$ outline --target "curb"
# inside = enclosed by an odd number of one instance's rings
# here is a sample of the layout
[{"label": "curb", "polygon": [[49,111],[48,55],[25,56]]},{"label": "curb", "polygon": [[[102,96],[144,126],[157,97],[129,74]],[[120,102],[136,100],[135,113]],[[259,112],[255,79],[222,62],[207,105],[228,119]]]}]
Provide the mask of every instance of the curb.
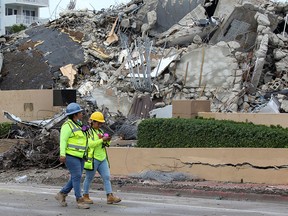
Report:
[{"label": "curb", "polygon": [[158,195],[182,197],[188,197],[203,198],[223,200],[233,200],[258,201],[279,202],[283,202],[288,203],[288,195],[269,194],[262,192],[255,193],[247,191],[248,192],[237,192],[225,191],[213,190],[213,187],[206,190],[192,189],[187,189],[165,188],[157,186],[130,186],[123,186],[119,187],[115,186],[115,191],[117,190],[123,192],[131,192],[146,193]]}]

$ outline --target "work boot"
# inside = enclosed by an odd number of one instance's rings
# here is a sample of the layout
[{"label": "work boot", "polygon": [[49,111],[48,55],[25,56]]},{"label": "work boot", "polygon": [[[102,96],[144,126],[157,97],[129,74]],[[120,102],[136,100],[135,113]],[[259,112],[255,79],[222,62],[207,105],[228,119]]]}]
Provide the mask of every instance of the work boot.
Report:
[{"label": "work boot", "polygon": [[67,195],[68,194],[66,194],[59,192],[55,197],[55,199],[59,202],[62,207],[66,207],[67,205],[66,200],[65,200]]},{"label": "work boot", "polygon": [[107,204],[119,203],[121,200],[119,197],[115,196],[111,193],[109,194],[107,194]]},{"label": "work boot", "polygon": [[77,207],[80,209],[88,209],[91,207],[89,205],[85,204],[83,197],[81,197],[77,199]]},{"label": "work boot", "polygon": [[89,194],[84,194],[83,197],[85,203],[88,204],[93,204],[93,200],[90,199]]}]

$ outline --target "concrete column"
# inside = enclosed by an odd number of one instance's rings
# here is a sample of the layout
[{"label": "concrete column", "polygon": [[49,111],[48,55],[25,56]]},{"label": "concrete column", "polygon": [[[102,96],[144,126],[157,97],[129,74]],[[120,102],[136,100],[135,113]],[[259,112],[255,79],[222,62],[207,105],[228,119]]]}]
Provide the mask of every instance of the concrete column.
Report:
[{"label": "concrete column", "polygon": [[256,51],[255,55],[257,59],[256,60],[254,69],[251,82],[253,87],[253,90],[251,91],[256,91],[257,85],[258,87],[259,81],[261,76],[265,61],[265,59],[268,49],[268,44],[269,38],[268,34],[265,34],[263,37],[258,50]]}]

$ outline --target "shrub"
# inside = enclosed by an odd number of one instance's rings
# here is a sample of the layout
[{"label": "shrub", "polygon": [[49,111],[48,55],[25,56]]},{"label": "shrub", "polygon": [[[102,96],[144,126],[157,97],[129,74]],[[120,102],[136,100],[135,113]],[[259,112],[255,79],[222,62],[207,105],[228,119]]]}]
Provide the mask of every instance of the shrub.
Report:
[{"label": "shrub", "polygon": [[277,126],[272,126],[270,127],[262,125],[255,125],[251,123],[243,123],[224,120],[202,119],[148,119],[140,122],[138,129],[138,138],[137,147],[157,148],[224,148],[283,148],[288,147],[288,129]]},{"label": "shrub", "polygon": [[0,123],[0,138],[4,138],[8,136],[6,135],[8,135],[12,125],[11,123]]},{"label": "shrub", "polygon": [[11,33],[16,33],[26,29],[27,27],[25,25],[21,24],[20,25],[14,24],[11,28]]}]

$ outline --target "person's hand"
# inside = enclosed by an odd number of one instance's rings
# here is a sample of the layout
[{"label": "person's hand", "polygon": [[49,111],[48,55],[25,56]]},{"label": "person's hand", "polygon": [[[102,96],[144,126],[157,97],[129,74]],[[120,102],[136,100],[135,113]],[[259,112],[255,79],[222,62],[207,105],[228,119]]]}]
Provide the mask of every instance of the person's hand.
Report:
[{"label": "person's hand", "polygon": [[59,160],[61,163],[65,163],[66,161],[66,157],[64,156],[60,156]]},{"label": "person's hand", "polygon": [[107,137],[106,136],[102,137],[102,140],[105,141],[110,141],[111,139],[111,137]]},{"label": "person's hand", "polygon": [[103,136],[104,137],[108,138],[107,141],[110,141],[111,139],[110,135],[108,133],[104,133]]}]

